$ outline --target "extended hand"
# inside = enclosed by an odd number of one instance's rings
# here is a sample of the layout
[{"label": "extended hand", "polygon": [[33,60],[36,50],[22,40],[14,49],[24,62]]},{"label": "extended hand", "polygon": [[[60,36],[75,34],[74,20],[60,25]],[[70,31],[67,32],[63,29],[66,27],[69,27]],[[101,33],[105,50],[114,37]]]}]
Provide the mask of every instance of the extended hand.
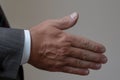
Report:
[{"label": "extended hand", "polygon": [[54,71],[70,73],[75,74],[84,75],[88,75],[89,73],[89,69],[94,69],[96,70],[101,68],[101,64],[108,62],[106,57],[103,53],[105,52],[105,47],[102,45],[98,43],[92,41],[80,36],[81,37],[77,37],[64,32],[62,31],[71,27],[77,22],[79,15],[76,13],[73,14],[65,17],[61,19],[53,20],[49,20],[45,21],[40,24],[36,26],[31,28],[30,30],[32,41],[32,45],[30,58],[28,63],[40,69],[46,70],[49,71]]}]

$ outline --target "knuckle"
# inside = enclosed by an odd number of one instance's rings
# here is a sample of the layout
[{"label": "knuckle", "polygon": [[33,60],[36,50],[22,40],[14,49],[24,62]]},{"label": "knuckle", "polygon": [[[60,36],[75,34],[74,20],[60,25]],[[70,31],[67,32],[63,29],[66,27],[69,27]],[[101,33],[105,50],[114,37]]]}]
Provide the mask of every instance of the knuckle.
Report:
[{"label": "knuckle", "polygon": [[82,65],[83,65],[82,61],[80,60],[76,60],[76,64],[81,66]]},{"label": "knuckle", "polygon": [[64,63],[67,65],[72,65],[70,64],[74,65],[76,63],[74,59],[69,58],[65,58],[67,59],[64,59]]},{"label": "knuckle", "polygon": [[63,37],[63,42],[65,42],[69,44],[69,46],[71,46],[72,40],[71,36],[69,34],[65,33],[64,32],[62,39]]},{"label": "knuckle", "polygon": [[[89,48],[90,46],[89,47],[90,43],[88,40],[82,40],[82,43],[84,47]],[[92,47],[92,46],[91,45],[91,47]]]},{"label": "knuckle", "polygon": [[65,39],[66,37],[66,41],[71,42],[71,36],[68,34],[67,33]]},{"label": "knuckle", "polygon": [[63,43],[64,42],[65,43],[69,43],[69,45],[72,41],[72,39],[70,35],[62,31],[61,31],[59,35],[59,39],[60,37],[59,41]]},{"label": "knuckle", "polygon": [[65,32],[63,35],[63,40],[65,40],[66,41],[69,37]]},{"label": "knuckle", "polygon": [[91,64],[83,61],[81,60],[77,60],[76,63],[77,67],[87,68],[91,66]]},{"label": "knuckle", "polygon": [[83,60],[87,60],[89,56],[90,55],[84,54],[83,53],[82,58]]},{"label": "knuckle", "polygon": [[69,47],[62,47],[61,50],[62,53],[65,54],[69,54]]},{"label": "knuckle", "polygon": [[80,67],[86,67],[86,65],[84,65],[84,63],[80,60],[77,61],[77,66]]},{"label": "knuckle", "polygon": [[63,18],[65,19],[61,19],[61,25],[64,26],[68,26],[70,23],[67,18]]},{"label": "knuckle", "polygon": [[69,48],[71,47],[68,47],[68,44],[64,44],[64,46],[62,47],[59,48],[61,49],[57,50],[57,54],[58,53],[60,54],[57,56],[62,56],[63,59],[66,58],[64,57],[70,53],[70,49]]}]

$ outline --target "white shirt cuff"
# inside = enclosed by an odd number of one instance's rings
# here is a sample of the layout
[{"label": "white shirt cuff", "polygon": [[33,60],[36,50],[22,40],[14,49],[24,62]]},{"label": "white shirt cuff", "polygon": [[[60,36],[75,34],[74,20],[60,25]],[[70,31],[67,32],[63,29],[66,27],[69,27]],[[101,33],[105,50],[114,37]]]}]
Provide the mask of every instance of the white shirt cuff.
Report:
[{"label": "white shirt cuff", "polygon": [[31,39],[29,30],[24,30],[25,37],[24,44],[23,54],[21,62],[21,65],[27,63],[29,59],[30,55],[31,43]]}]

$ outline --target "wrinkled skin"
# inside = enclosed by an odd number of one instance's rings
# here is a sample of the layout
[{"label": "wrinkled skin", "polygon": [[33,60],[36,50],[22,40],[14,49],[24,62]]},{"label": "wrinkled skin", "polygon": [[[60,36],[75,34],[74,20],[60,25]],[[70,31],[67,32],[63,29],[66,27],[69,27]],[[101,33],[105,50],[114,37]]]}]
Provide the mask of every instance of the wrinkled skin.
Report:
[{"label": "wrinkled skin", "polygon": [[74,13],[73,17],[69,16],[67,16],[61,19],[51,20],[49,20],[45,21],[38,25],[30,29],[32,43],[30,58],[28,63],[32,65],[37,68],[49,71],[58,72],[62,72],[74,74],[83,75],[88,75],[89,73],[89,69],[93,69],[96,70],[101,68],[101,64],[103,64],[107,62],[107,58],[106,57],[103,53],[105,52],[105,48],[104,46],[100,44],[85,38],[81,36],[76,37],[78,36],[71,35],[63,31],[63,30],[67,29],[71,27],[76,23],[78,18],[78,14],[74,15],[76,14]]}]

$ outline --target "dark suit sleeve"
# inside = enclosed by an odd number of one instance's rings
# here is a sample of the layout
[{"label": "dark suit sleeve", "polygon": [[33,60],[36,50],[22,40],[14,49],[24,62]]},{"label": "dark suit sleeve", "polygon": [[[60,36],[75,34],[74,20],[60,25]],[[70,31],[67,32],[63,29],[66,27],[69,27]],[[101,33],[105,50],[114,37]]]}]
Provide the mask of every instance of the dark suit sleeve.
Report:
[{"label": "dark suit sleeve", "polygon": [[20,67],[21,60],[23,51],[24,43],[24,30],[14,29],[4,28],[0,28],[0,78],[10,78],[15,79],[17,75],[19,67]]}]

